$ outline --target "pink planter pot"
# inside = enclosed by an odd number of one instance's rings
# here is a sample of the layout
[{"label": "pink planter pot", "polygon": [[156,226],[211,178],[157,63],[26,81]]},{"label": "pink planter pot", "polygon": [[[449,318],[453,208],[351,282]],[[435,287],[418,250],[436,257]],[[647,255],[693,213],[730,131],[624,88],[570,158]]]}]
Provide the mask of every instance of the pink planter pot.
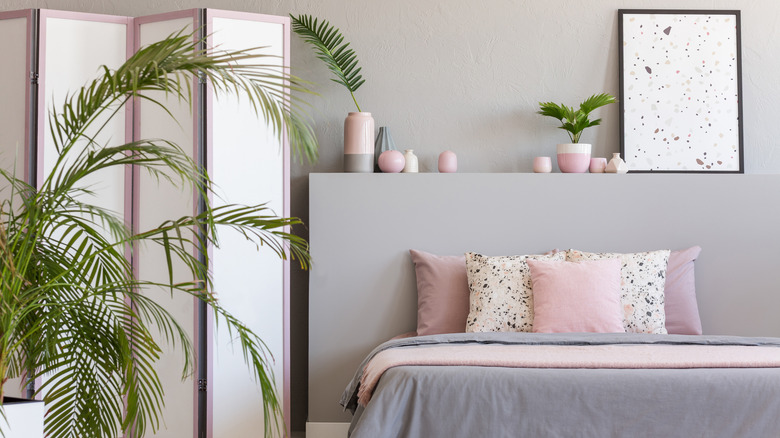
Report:
[{"label": "pink planter pot", "polygon": [[560,170],[564,173],[584,173],[588,171],[590,165],[591,145],[578,143],[574,144],[557,144],[557,160]]}]

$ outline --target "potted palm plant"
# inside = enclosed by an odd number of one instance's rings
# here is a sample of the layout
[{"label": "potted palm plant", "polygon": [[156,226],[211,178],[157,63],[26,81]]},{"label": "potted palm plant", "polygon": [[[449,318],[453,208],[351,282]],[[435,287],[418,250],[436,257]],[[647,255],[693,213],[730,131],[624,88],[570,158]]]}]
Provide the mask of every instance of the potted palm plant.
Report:
[{"label": "potted palm plant", "polygon": [[[307,241],[284,230],[301,222],[297,219],[277,217],[264,205],[212,207],[208,204],[211,180],[174,142],[161,139],[146,139],[118,145],[95,144],[96,133],[131,99],[143,99],[164,106],[152,93],[162,92],[185,101],[189,100],[193,77],[206,77],[218,90],[240,92],[254,102],[259,115],[270,121],[278,136],[286,134],[297,155],[316,159],[317,144],[307,119],[300,114],[290,90],[303,90],[298,79],[285,74],[288,85],[278,85],[279,71],[267,71],[251,52],[207,52],[200,50],[192,35],[178,33],[142,49],[116,70],[104,69],[103,75],[68,97],[62,108],[50,114],[53,138],[58,152],[56,163],[37,188],[0,168],[0,178],[11,193],[0,205],[0,398],[8,378],[55,375],[44,382],[46,408],[45,430],[48,437],[113,437],[121,435],[141,437],[160,428],[164,393],[155,365],[167,341],[185,352],[184,374],[190,374],[195,361],[191,342],[182,326],[152,296],[139,292],[146,288],[162,286],[173,294],[191,294],[209,305],[222,328],[231,331],[262,390],[267,436],[281,428],[281,410],[266,362],[266,350],[260,337],[221,307],[212,290],[207,251],[201,250],[204,260],[183,249],[193,244],[202,249],[217,244],[217,230],[221,225],[237,229],[250,239],[284,257],[295,257],[305,269],[309,264]],[[131,164],[159,178],[199,189],[206,204],[202,214],[170,219],[156,227],[133,234],[115,214],[95,204],[88,180],[101,170]],[[124,255],[126,246],[143,244],[164,251],[169,273],[174,265],[185,266],[193,281],[155,283],[136,276]],[[188,232],[197,227],[202,233]]]},{"label": "potted palm plant", "polygon": [[592,111],[603,106],[616,102],[615,96],[603,93],[588,98],[580,104],[578,109],[561,104],[550,102],[540,102],[538,114],[555,118],[561,122],[559,129],[565,130],[569,136],[571,143],[557,145],[557,156],[559,168],[565,173],[584,173],[588,170],[591,151],[591,144],[579,143],[582,133],[586,128],[599,125],[602,119],[589,120],[589,116]]}]

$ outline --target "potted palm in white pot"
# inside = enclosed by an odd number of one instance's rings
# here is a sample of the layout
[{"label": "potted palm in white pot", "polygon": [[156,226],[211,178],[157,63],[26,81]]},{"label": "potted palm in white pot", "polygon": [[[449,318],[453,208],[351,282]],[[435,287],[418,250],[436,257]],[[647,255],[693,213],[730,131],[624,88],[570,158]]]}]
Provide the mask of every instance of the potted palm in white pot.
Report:
[{"label": "potted palm in white pot", "polygon": [[[280,82],[280,72],[263,69],[260,56],[243,52],[203,52],[190,34],[177,34],[142,49],[116,70],[105,69],[101,76],[69,96],[62,108],[50,113],[52,132],[58,154],[56,162],[37,189],[0,168],[0,186],[10,187],[10,197],[0,202],[0,401],[9,378],[48,376],[42,388],[46,405],[45,431],[47,437],[141,437],[160,428],[165,393],[155,366],[164,348],[171,343],[184,352],[183,375],[191,374],[195,362],[194,351],[184,328],[156,300],[141,290],[162,286],[172,294],[189,294],[209,304],[222,329],[229,329],[262,390],[266,437],[282,428],[281,411],[267,363],[267,353],[261,338],[223,308],[212,292],[207,246],[218,246],[217,229],[224,226],[239,230],[249,239],[285,258],[296,258],[305,269],[309,265],[308,244],[303,238],[286,232],[286,227],[300,224],[299,219],[278,217],[264,205],[229,205],[213,208],[208,202],[212,184],[207,174],[175,143],[162,139],[147,139],[119,145],[96,144],[94,140],[108,119],[122,113],[123,105],[134,98],[165,106],[150,93],[162,92],[188,102],[193,77],[206,77],[217,90],[240,93],[252,100],[260,116],[264,116],[279,136],[286,134],[297,154],[316,159],[317,145],[310,126],[297,109],[291,90],[302,90],[297,79],[285,74]],[[206,204],[201,214],[169,219],[156,227],[133,234],[115,213],[96,205],[89,184],[101,170],[131,164],[159,178],[199,189]],[[154,282],[137,277],[124,254],[127,244],[159,248],[165,255],[169,273],[174,265],[185,266],[191,280],[184,282]],[[193,245],[201,249],[203,259],[184,249]]]},{"label": "potted palm in white pot", "polygon": [[603,93],[588,98],[580,104],[578,109],[561,104],[550,102],[540,102],[538,114],[555,118],[561,122],[559,129],[565,130],[569,136],[571,143],[557,144],[557,159],[560,170],[565,173],[583,173],[588,170],[592,146],[585,143],[580,143],[581,134],[586,128],[599,125],[602,119],[589,120],[589,116],[592,111],[603,106],[616,102],[615,96]]}]

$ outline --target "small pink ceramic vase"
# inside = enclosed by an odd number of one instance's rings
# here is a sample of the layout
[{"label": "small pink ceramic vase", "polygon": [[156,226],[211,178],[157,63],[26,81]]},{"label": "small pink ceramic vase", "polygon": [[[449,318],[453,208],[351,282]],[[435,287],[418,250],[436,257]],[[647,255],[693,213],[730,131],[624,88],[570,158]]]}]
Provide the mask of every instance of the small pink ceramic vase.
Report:
[{"label": "small pink ceramic vase", "polygon": [[405,159],[402,153],[396,150],[389,150],[381,153],[378,159],[378,165],[381,171],[385,173],[400,173],[403,169],[405,165]]},{"label": "small pink ceramic vase", "polygon": [[533,163],[533,173],[550,173],[552,170],[551,157],[535,157]]},{"label": "small pink ceramic vase", "polygon": [[590,165],[589,169],[590,173],[604,173],[607,163],[606,158],[601,157],[599,158],[591,158]]},{"label": "small pink ceramic vase", "polygon": [[455,173],[457,170],[457,157],[455,153],[451,151],[444,151],[439,155],[438,164],[438,169],[440,173]]}]

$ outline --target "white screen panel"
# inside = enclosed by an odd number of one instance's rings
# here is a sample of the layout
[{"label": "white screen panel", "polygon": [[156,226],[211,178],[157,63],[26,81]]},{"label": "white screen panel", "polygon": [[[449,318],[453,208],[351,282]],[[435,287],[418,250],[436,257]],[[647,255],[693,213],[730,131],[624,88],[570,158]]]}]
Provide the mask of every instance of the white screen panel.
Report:
[{"label": "white screen panel", "polygon": [[[53,110],[61,112],[66,96],[77,92],[83,86],[89,83],[101,74],[100,66],[105,65],[112,69],[118,68],[126,60],[127,32],[127,24],[121,24],[48,17],[45,23],[45,42],[41,45],[43,61],[41,75],[41,92],[44,98],[44,108],[39,109],[44,113],[44,174],[48,175],[56,163],[58,156],[50,131],[49,112]],[[125,170],[122,166],[103,170],[92,177],[84,180],[84,184],[96,192],[97,199],[91,202],[115,212],[122,217],[124,210]],[[125,142],[125,122],[124,111],[120,110],[118,115],[108,122],[96,138],[98,144],[91,147],[114,146]],[[101,118],[95,121],[87,135],[93,135],[109,116],[105,113]],[[81,141],[81,148],[86,147],[86,141]]]},{"label": "white screen panel", "polygon": [[[162,429],[156,435],[148,434],[155,437],[178,438],[194,436],[194,391],[192,377],[182,380],[183,356],[180,349],[166,351],[156,367],[165,389],[165,404]],[[155,228],[167,220],[193,214],[193,187],[178,187],[158,180],[141,171],[139,186],[139,231]],[[175,142],[186,152],[193,153],[193,116],[187,103],[178,101],[174,98],[166,100],[163,94],[153,96],[163,101],[177,120],[172,120],[163,110],[151,103],[142,101],[138,109],[140,132],[136,133],[136,139],[161,138]],[[166,308],[188,333],[194,333],[194,299],[180,293],[171,298],[169,291],[156,289],[147,291],[155,300]],[[140,24],[140,45],[144,46],[162,39],[186,27],[186,32],[192,32],[193,26],[192,17]],[[168,281],[165,256],[153,246],[140,247],[138,270],[139,277],[145,280]],[[181,266],[174,266],[174,281],[187,281],[192,279],[186,275]]]},{"label": "white screen panel", "polygon": [[[4,84],[0,89],[0,151],[0,167],[5,170],[11,172],[18,178],[24,178],[25,158],[25,116],[28,110],[28,106],[25,94],[25,84],[29,81],[28,74],[29,69],[27,58],[27,18],[0,19],[0,39],[3,43],[0,49],[3,60],[3,68],[0,68],[0,84]],[[10,195],[5,179],[0,184],[0,199],[5,199]],[[16,385],[7,385],[14,390]]]},{"label": "white screen panel", "polygon": [[[253,111],[247,99],[232,95],[215,98],[213,106],[212,176],[222,199],[214,198],[214,205],[229,203],[256,204],[267,202],[278,216],[283,216],[284,182],[283,149],[271,130]],[[220,229],[221,246],[213,251],[213,272],[216,290],[222,305],[263,338],[275,359],[273,366],[277,391],[281,402],[283,382],[283,263],[273,252],[264,247],[259,249],[234,230]],[[259,412],[261,393],[243,360],[239,346],[233,348],[226,330],[216,330],[213,358],[213,429],[215,437],[249,438],[258,436],[263,426],[263,418]],[[279,57],[262,61],[282,66],[284,28],[281,24],[214,17],[212,29],[214,46],[226,50],[244,49],[263,46],[265,52]]]},{"label": "white screen panel", "polygon": [[[100,66],[105,65],[114,70],[126,61],[127,43],[127,24],[92,21],[78,19],[51,17],[46,16],[46,11],[42,11],[39,71],[39,92],[44,104],[38,109],[39,119],[43,116],[43,136],[38,143],[38,154],[43,156],[43,169],[38,169],[38,186],[52,173],[59,156],[50,131],[49,113],[53,111],[60,113],[66,97],[78,93],[80,88],[96,79],[102,72]],[[79,186],[93,191],[95,195],[84,195],[83,201],[112,211],[119,218],[124,218],[125,200],[125,170],[124,166],[102,170],[82,180]],[[122,144],[126,141],[125,114],[123,107],[114,118],[106,123],[109,114],[102,114],[87,130],[85,135],[94,136],[97,143],[89,146],[86,140],[81,140],[70,154],[71,158],[86,147],[97,148]],[[102,131],[97,131],[104,124]]]}]

